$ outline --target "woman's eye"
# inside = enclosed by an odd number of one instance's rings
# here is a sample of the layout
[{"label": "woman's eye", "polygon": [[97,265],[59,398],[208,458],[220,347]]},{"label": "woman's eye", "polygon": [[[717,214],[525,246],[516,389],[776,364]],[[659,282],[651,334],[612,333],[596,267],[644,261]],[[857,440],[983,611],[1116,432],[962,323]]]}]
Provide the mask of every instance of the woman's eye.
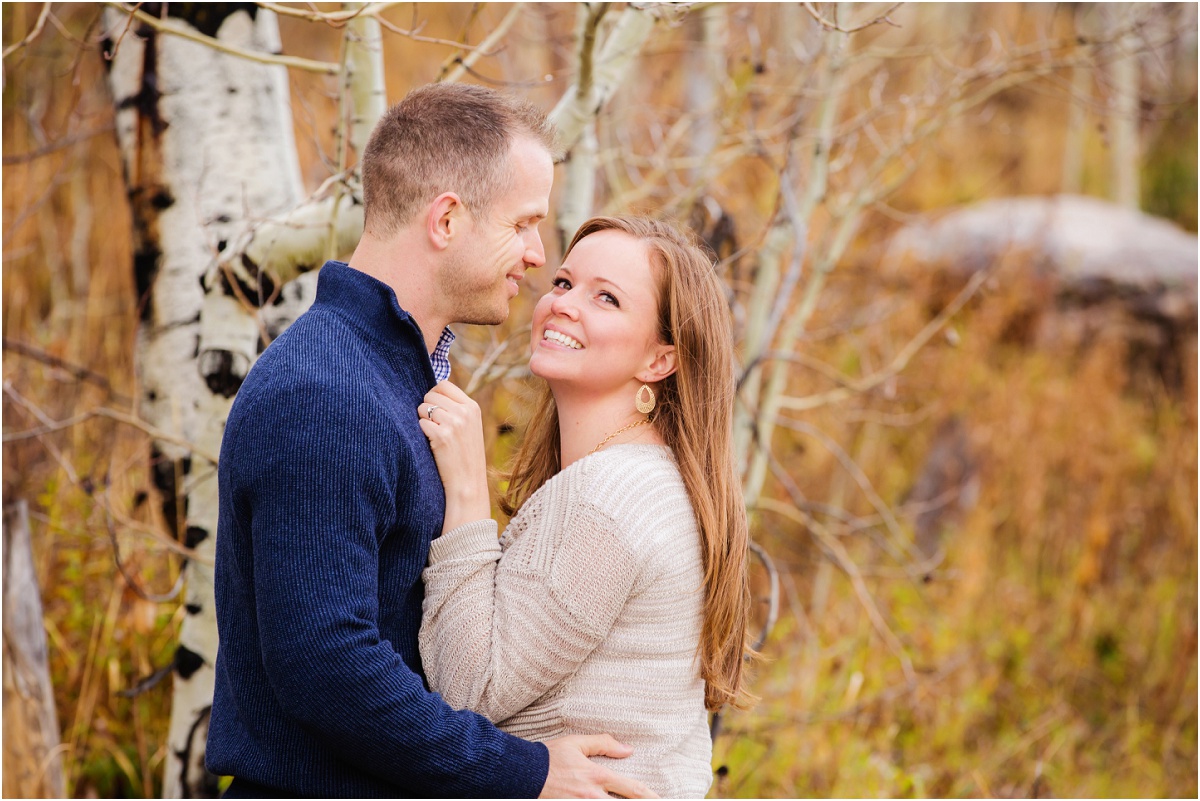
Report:
[{"label": "woman's eye", "polygon": [[607,292],[601,292],[599,296],[604,302],[609,303],[619,308],[619,303],[617,299],[611,294]]},{"label": "woman's eye", "polygon": [[557,288],[560,288],[568,291],[571,287],[570,281],[566,278],[558,277],[560,278],[555,278],[552,285]]}]

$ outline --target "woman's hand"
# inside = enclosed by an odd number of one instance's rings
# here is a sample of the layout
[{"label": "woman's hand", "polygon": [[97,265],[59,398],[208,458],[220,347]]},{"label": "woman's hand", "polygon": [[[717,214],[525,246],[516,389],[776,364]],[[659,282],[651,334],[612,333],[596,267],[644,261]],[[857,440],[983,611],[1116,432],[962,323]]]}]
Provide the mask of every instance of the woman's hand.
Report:
[{"label": "woman's hand", "polygon": [[442,381],[427,393],[423,403],[418,406],[419,424],[429,440],[445,490],[446,508],[442,534],[463,524],[491,517],[481,413],[477,404],[460,389],[449,381]]}]

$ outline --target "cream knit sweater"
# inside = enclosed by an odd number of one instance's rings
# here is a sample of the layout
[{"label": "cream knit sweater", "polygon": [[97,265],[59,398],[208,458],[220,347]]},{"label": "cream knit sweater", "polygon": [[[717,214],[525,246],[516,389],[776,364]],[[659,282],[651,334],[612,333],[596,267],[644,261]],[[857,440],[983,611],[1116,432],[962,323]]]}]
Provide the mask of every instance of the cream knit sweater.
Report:
[{"label": "cream knit sweater", "polygon": [[608,733],[635,750],[628,759],[594,758],[626,776],[636,778],[664,797],[704,797],[712,781],[711,746],[698,660],[703,598],[700,540],[692,508],[671,451],[663,445],[615,445],[573,463],[536,490],[497,541],[495,521],[477,521],[452,530],[433,541],[424,578],[426,588],[419,648],[429,683],[452,707],[476,710],[513,735],[540,741],[563,735]]}]

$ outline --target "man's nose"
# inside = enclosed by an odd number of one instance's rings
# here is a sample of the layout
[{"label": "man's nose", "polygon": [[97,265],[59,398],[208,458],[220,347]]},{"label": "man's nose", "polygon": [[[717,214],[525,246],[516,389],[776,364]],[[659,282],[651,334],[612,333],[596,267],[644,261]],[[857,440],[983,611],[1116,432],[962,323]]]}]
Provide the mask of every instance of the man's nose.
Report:
[{"label": "man's nose", "polygon": [[522,259],[528,268],[535,268],[543,266],[546,261],[544,247],[539,233],[535,227],[526,239],[526,249]]}]

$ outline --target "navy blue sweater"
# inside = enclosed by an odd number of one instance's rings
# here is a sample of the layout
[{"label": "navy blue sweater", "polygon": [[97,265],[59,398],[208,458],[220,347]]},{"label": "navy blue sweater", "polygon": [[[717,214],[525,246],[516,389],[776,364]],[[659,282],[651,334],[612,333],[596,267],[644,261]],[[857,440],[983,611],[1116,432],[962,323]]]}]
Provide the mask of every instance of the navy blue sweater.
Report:
[{"label": "navy blue sweater", "polygon": [[475,713],[453,710],[425,685],[417,643],[424,592],[420,578],[431,540],[441,532],[445,498],[430,448],[417,423],[417,406],[435,381],[420,330],[386,285],[341,263],[329,261],[321,270],[315,304],[266,349],[247,377],[230,412],[220,454],[219,513],[215,582],[220,641],[207,751],[208,770],[301,796],[376,796],[535,797],[541,790],[549,767],[546,747],[504,734]]}]

